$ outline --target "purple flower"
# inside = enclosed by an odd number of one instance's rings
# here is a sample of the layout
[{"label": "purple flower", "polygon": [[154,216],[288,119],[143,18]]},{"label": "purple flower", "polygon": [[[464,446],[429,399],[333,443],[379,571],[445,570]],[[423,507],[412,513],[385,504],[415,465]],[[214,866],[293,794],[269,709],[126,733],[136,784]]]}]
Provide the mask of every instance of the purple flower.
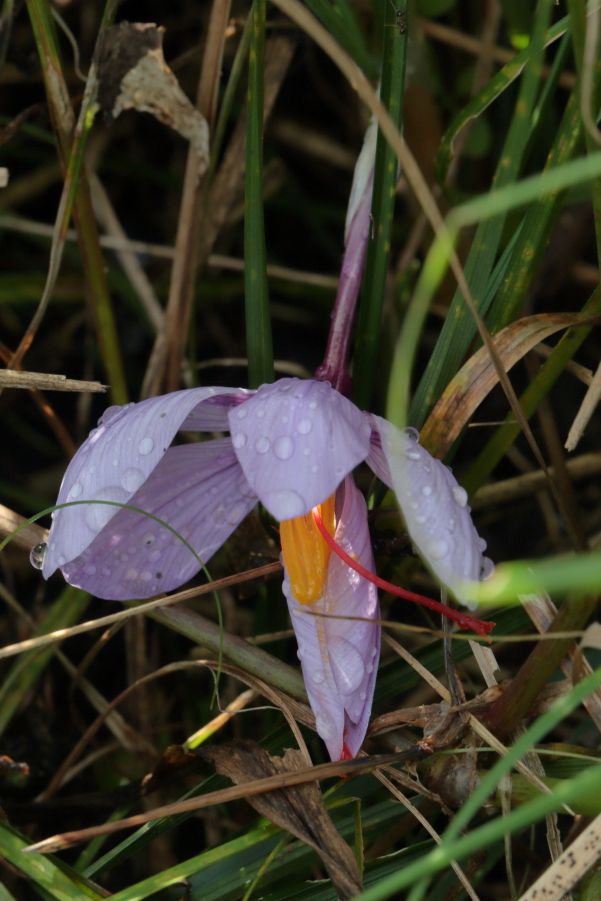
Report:
[{"label": "purple flower", "polygon": [[[188,542],[206,563],[259,500],[280,523],[285,573],[284,589],[297,638],[306,687],[320,733],[333,759],[358,753],[369,719],[379,652],[377,589],[330,552],[315,525],[311,512],[316,506],[336,543],[373,573],[365,503],[349,474],[364,460],[397,495],[411,539],[434,574],[461,600],[461,582],[480,579],[487,565],[482,555],[483,544],[473,525],[465,495],[448,469],[419,446],[413,431],[401,432],[384,419],[363,412],[325,381],[286,378],[253,391],[215,387],[183,390],[126,406],[109,408],[68,466],[56,502],[105,500],[132,505],[164,520]],[[85,502],[55,511],[42,568],[46,579],[59,567],[68,582],[107,599],[144,598],[177,588],[199,571],[199,562],[175,534],[147,516],[112,505]],[[179,431],[195,432],[229,431],[231,437],[171,446]]]}]

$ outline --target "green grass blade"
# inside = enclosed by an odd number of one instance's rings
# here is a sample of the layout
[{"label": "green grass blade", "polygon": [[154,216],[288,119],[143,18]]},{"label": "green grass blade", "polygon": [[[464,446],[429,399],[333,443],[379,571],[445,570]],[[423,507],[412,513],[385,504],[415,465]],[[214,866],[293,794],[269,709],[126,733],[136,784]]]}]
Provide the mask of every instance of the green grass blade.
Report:
[{"label": "green grass blade", "polygon": [[[3,734],[23,700],[35,685],[55,653],[55,647],[51,646],[40,651],[35,650],[21,655],[10,670],[4,677],[0,689],[0,734]],[[38,634],[43,634],[71,626],[79,619],[89,602],[89,596],[75,588],[67,587],[50,608],[39,628]]]},{"label": "green grass blade", "polygon": [[356,7],[345,0],[306,0],[306,5],[324,25],[330,33],[349,54],[368,76],[373,78],[377,78],[377,65],[367,46],[364,36],[358,21]]},{"label": "green grass blade", "polygon": [[476,789],[472,792],[443,835],[441,845],[421,859],[379,883],[359,896],[360,901],[373,901],[398,896],[398,892],[424,878],[428,878],[454,860],[459,860],[501,839],[504,835],[513,834],[541,819],[549,813],[557,811],[570,801],[601,789],[601,766],[592,766],[563,784],[552,795],[543,795],[504,816],[498,817],[460,838],[460,833],[481,809],[487,798],[495,790],[501,779],[546,734],[565,718],[593,691],[601,684],[601,669],[597,669],[579,683],[565,696],[559,700],[522,735],[515,742],[482,779]]},{"label": "green grass blade", "polygon": [[[508,134],[500,154],[499,161],[493,181],[493,191],[513,183],[521,170],[524,152],[532,130],[531,118],[539,87],[546,31],[552,8],[552,0],[540,0],[535,19],[535,28],[528,51],[528,64],[524,71]],[[435,348],[417,388],[411,409],[411,422],[418,426],[422,424],[428,411],[457,369],[476,333],[476,326],[463,298],[462,292],[458,289],[455,294]],[[497,254],[504,227],[504,216],[498,215],[480,224],[476,232],[465,267],[465,274],[481,314],[485,314],[483,299]]]},{"label": "green grass blade", "polygon": [[83,878],[65,865],[54,861],[52,857],[34,853],[22,853],[29,842],[4,823],[0,823],[0,856],[25,877],[46,896],[59,901],[82,901],[87,898],[98,901],[106,896],[98,892]]},{"label": "green grass blade", "polygon": [[[355,400],[362,407],[369,406],[376,368],[375,363],[379,352],[381,320],[389,258],[397,172],[396,153],[379,131],[376,153],[372,207],[372,235],[368,248],[362,294],[360,298],[353,375]],[[380,96],[396,126],[402,131],[402,120],[407,44],[407,30],[400,33],[396,26],[396,13],[406,15],[407,1],[397,2],[396,9],[389,0],[385,6],[381,85]]]},{"label": "green grass blade", "polygon": [[247,346],[249,365],[249,386],[254,387],[273,380],[273,353],[268,294],[262,188],[263,160],[263,94],[265,15],[265,0],[253,0],[251,35],[249,55],[248,109],[247,120],[245,190],[244,250],[245,260],[245,303]]}]

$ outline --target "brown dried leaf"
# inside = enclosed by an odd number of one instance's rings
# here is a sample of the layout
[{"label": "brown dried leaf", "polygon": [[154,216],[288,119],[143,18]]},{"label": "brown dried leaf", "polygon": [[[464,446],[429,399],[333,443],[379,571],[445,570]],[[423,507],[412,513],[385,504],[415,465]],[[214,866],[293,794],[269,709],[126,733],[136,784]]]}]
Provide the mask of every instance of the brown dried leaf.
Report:
[{"label": "brown dried leaf", "polygon": [[[324,805],[318,785],[314,783],[306,783],[246,799],[258,812],[314,849],[320,857],[340,898],[345,899],[355,897],[361,890],[361,879],[353,852],[338,833]],[[282,757],[271,756],[253,741],[233,742],[206,750],[202,753],[211,761],[217,771],[237,784],[278,774],[304,769],[307,765],[299,751],[288,749]]]},{"label": "brown dried leaf", "polygon": [[[487,349],[482,346],[464,365],[450,382],[432,411],[420,433],[420,442],[435,456],[444,457],[479,405],[500,380]],[[574,314],[539,314],[519,319],[500,331],[492,340],[506,372],[508,371],[534,347],[558,331],[584,321],[581,316]]]},{"label": "brown dried leaf", "polygon": [[173,129],[190,141],[198,154],[198,176],[202,175],[208,166],[209,156],[209,132],[206,120],[181,89],[176,78],[165,62],[162,47],[164,29],[152,23],[134,23],[122,22],[106,29],[97,59],[98,77],[98,90],[97,95],[99,107],[116,118],[123,110],[132,109],[152,114],[157,120]]}]

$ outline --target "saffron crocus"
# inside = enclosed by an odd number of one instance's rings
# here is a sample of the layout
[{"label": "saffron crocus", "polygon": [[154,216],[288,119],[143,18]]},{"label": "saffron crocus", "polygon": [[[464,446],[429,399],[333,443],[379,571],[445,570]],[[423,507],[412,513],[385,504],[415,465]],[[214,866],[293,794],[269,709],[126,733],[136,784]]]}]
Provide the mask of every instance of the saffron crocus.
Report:
[{"label": "saffron crocus", "polygon": [[[349,473],[364,460],[390,488],[400,481],[399,500],[407,528],[420,554],[436,575],[461,600],[461,582],[480,579],[487,564],[482,556],[483,544],[474,527],[464,493],[448,469],[419,446],[415,433],[401,432],[385,420],[362,411],[325,381],[285,378],[254,391],[219,387],[187,389],[122,407],[110,407],[68,465],[57,502],[91,501],[55,511],[42,568],[46,579],[59,567],[67,581],[106,599],[144,598],[179,587],[199,571],[199,562],[173,532],[137,511],[93,502],[100,500],[132,505],[165,521],[194,548],[206,563],[259,500],[280,523],[285,592],[296,633],[305,682],[319,731],[333,759],[357,754],[369,720],[379,649],[377,589],[334,555],[324,541],[311,514],[314,509],[337,544],[368,571],[374,571],[365,504]],[[178,432],[230,432],[229,437],[171,446]]]}]

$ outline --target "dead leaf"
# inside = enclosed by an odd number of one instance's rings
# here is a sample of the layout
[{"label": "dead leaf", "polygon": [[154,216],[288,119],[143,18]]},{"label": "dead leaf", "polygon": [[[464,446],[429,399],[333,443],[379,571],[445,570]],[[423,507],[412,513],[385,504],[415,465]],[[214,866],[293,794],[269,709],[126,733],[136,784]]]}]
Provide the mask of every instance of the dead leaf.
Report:
[{"label": "dead leaf", "polygon": [[[361,880],[355,858],[351,849],[338,833],[327,811],[316,782],[294,786],[246,799],[259,813],[304,842],[314,849],[320,857],[340,898],[345,899],[354,897],[361,892]],[[256,743],[249,741],[230,743],[206,750],[202,754],[207,757],[218,772],[238,784],[276,774],[305,769],[307,764],[299,751],[287,749],[282,757],[271,756]]]},{"label": "dead leaf", "polygon": [[535,899],[544,899],[544,901],[561,901],[566,895],[579,881],[589,869],[597,863],[601,854],[601,815],[594,819],[561,855],[521,897],[519,901],[535,901]]},{"label": "dead leaf", "polygon": [[[496,385],[499,379],[487,348],[482,347],[467,361],[447,386],[428,418],[420,433],[420,442],[435,456],[444,457],[479,405]],[[493,342],[504,368],[507,372],[535,346],[557,332],[580,323],[584,325],[590,321],[577,314],[536,314],[513,322],[494,336]]]},{"label": "dead leaf", "polygon": [[190,141],[198,156],[198,177],[205,173],[209,160],[209,130],[206,120],[182,90],[176,78],[165,62],[162,47],[164,29],[152,23],[134,23],[122,22],[106,29],[97,58],[98,80],[97,98],[100,109],[116,118],[123,111],[129,109],[150,113],[159,121],[173,129]]}]

